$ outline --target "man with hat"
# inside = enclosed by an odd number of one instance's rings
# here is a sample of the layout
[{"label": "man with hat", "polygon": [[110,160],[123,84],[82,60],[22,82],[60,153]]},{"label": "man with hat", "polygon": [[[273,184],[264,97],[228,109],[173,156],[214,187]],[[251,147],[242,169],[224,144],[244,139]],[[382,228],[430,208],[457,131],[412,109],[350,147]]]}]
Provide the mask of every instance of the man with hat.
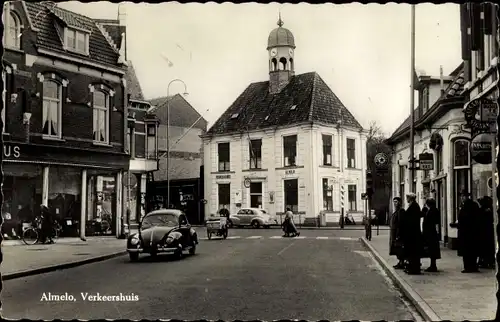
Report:
[{"label": "man with hat", "polygon": [[470,273],[479,272],[478,267],[478,259],[480,243],[480,223],[477,217],[480,211],[479,206],[476,202],[471,199],[471,195],[468,191],[464,190],[460,193],[461,205],[458,215],[458,222],[451,223],[450,226],[457,229],[457,235],[458,245],[457,254],[463,258],[463,264],[464,268],[461,273]]}]

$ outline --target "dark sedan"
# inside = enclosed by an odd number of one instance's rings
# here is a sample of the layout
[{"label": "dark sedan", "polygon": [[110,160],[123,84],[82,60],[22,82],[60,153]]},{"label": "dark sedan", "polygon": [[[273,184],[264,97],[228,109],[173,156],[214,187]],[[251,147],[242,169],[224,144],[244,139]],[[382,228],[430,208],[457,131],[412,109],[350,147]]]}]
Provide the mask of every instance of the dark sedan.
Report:
[{"label": "dark sedan", "polygon": [[174,209],[160,209],[149,213],[143,218],[139,226],[139,232],[131,235],[127,240],[127,249],[131,261],[137,261],[140,253],[146,253],[155,256],[160,253],[168,253],[173,254],[180,258],[184,255],[184,251],[188,251],[191,256],[195,254],[198,241],[196,232],[188,222],[187,217],[182,211]]}]

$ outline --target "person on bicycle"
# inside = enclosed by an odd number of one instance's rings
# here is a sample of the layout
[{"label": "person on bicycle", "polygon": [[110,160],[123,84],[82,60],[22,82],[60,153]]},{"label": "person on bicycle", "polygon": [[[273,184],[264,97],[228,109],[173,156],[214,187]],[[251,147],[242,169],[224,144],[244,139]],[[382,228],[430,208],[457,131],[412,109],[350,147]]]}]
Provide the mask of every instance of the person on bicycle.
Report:
[{"label": "person on bicycle", "polygon": [[41,236],[40,240],[42,244],[48,242],[49,244],[53,244],[54,242],[52,238],[53,218],[52,214],[48,208],[44,204],[40,205],[40,214],[42,218]]}]

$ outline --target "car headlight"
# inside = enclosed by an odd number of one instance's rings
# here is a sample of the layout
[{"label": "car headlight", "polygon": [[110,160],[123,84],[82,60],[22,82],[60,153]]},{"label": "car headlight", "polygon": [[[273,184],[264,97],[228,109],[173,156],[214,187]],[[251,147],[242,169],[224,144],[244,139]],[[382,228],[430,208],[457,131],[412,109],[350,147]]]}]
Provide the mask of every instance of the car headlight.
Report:
[{"label": "car headlight", "polygon": [[181,239],[179,238],[183,235],[181,233],[177,232],[172,232],[167,236],[166,243],[168,244],[172,243],[176,240]]},{"label": "car headlight", "polygon": [[168,244],[171,244],[174,240],[175,239],[171,236],[168,236],[166,240],[167,245]]},{"label": "car headlight", "polygon": [[133,236],[135,237],[132,237],[130,241],[131,245],[135,245],[139,244],[140,241],[138,237],[137,236]]}]

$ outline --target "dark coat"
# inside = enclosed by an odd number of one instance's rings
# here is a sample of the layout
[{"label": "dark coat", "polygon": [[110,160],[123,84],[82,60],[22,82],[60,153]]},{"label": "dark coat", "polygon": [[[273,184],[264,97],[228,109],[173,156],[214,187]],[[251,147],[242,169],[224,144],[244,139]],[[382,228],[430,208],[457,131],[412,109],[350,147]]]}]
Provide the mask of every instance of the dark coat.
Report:
[{"label": "dark coat", "polygon": [[400,219],[404,214],[405,210],[401,208],[395,211],[390,217],[389,222],[390,227],[389,250],[389,255],[394,256],[398,256],[402,255],[402,248],[400,232]]},{"label": "dark coat", "polygon": [[481,220],[479,219],[480,211],[479,205],[470,198],[463,203],[458,215],[458,222],[455,226],[458,228],[457,233],[458,248],[457,251],[458,256],[479,256],[480,240],[480,224]]},{"label": "dark coat", "polygon": [[480,256],[484,258],[494,258],[495,254],[494,228],[494,221],[492,209],[488,207],[489,208],[481,208],[480,211],[481,216],[480,221],[481,228],[480,229],[481,234],[480,235]]},{"label": "dark coat", "polygon": [[421,257],[423,248],[422,234],[420,226],[420,221],[422,217],[420,206],[416,202],[412,202],[408,207],[404,214],[401,218],[400,223],[400,231],[403,248],[404,257],[409,258],[414,257],[412,258]]},{"label": "dark coat", "polygon": [[424,244],[425,253],[425,257],[436,259],[440,259],[441,258],[439,238],[439,234],[437,226],[440,222],[440,214],[437,208],[434,207],[429,209],[424,215],[422,227],[422,232]]}]

